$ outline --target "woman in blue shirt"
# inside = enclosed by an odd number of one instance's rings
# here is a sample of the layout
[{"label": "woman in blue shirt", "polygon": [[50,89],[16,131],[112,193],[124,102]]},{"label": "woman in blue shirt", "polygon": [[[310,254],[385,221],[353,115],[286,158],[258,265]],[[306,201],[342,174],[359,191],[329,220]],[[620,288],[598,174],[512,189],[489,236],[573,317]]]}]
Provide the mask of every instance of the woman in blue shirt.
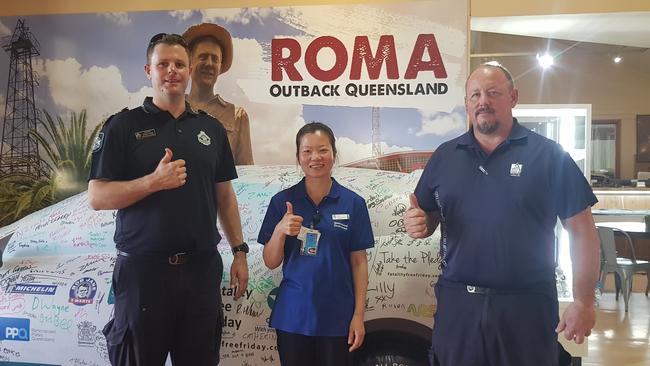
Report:
[{"label": "woman in blue shirt", "polygon": [[305,176],[299,183],[276,194],[271,200],[257,241],[264,245],[263,257],[267,267],[274,269],[283,263],[283,277],[271,316],[270,325],[276,329],[279,355],[282,366],[304,365],[327,366],[351,365],[353,351],[362,345],[365,334],[364,317],[368,275],[366,249],[374,247],[374,238],[365,199],[339,184],[331,175],[336,155],[335,137],[329,126],[314,121],[302,127],[296,135],[297,159]]}]

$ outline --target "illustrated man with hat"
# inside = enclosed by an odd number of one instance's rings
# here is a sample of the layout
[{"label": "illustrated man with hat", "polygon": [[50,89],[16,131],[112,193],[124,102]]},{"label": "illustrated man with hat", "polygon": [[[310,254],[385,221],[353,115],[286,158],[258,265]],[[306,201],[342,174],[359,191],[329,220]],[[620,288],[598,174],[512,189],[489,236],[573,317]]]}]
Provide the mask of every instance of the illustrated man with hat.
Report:
[{"label": "illustrated man with hat", "polygon": [[244,109],[226,101],[219,95],[214,93],[215,85],[219,75],[229,70],[232,64],[233,56],[233,45],[230,33],[224,28],[216,24],[208,23],[203,23],[189,27],[183,35],[191,50],[192,80],[190,93],[186,98],[193,108],[205,111],[220,121],[227,131],[228,138],[236,165],[252,165],[253,161],[249,120],[247,113]]}]

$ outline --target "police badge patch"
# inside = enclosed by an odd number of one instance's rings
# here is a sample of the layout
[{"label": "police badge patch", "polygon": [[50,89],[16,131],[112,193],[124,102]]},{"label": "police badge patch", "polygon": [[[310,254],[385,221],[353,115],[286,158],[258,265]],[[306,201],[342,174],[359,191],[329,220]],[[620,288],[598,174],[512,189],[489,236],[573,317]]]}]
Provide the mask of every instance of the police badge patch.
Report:
[{"label": "police badge patch", "polygon": [[96,137],[93,143],[92,148],[92,152],[94,153],[100,150],[101,150],[103,144],[104,134],[103,132],[99,132]]},{"label": "police badge patch", "polygon": [[197,136],[198,141],[202,144],[206,146],[208,146],[211,144],[211,140],[209,136],[203,131],[201,130]]}]

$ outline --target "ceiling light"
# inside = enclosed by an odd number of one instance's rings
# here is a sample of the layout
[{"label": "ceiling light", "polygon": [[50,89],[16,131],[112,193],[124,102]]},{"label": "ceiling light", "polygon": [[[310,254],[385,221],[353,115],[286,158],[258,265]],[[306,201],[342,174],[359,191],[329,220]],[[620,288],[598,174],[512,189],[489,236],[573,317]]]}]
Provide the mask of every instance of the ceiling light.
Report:
[{"label": "ceiling light", "polygon": [[549,54],[547,53],[541,56],[537,53],[536,57],[540,66],[544,69],[546,69],[553,65],[554,61],[553,57]]},{"label": "ceiling light", "polygon": [[617,57],[616,55],[613,59],[614,63],[618,64],[619,63],[622,61],[622,57],[621,57],[617,55]]}]

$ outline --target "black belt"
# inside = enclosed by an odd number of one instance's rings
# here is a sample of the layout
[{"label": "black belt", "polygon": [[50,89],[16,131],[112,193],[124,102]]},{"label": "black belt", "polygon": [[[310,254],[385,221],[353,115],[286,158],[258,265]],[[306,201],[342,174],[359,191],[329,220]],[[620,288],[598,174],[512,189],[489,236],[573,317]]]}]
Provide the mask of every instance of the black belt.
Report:
[{"label": "black belt", "polygon": [[499,292],[495,289],[489,288],[476,286],[472,285],[466,285],[466,290],[468,293],[479,294],[495,294]]},{"label": "black belt", "polygon": [[169,256],[165,256],[163,255],[159,256],[151,255],[152,256],[146,255],[136,255],[125,252],[118,249],[116,255],[128,258],[135,258],[154,259],[159,259],[171,265],[182,265],[186,264],[189,259],[191,255],[190,253],[181,252],[173,254]]},{"label": "black belt", "polygon": [[438,283],[440,286],[460,289],[464,289],[468,293],[472,294],[493,295],[508,295],[538,292],[542,291],[550,285],[552,289],[555,285],[555,282],[537,284],[529,287],[510,289],[497,289],[484,287],[456,282],[451,281],[439,278]]}]

